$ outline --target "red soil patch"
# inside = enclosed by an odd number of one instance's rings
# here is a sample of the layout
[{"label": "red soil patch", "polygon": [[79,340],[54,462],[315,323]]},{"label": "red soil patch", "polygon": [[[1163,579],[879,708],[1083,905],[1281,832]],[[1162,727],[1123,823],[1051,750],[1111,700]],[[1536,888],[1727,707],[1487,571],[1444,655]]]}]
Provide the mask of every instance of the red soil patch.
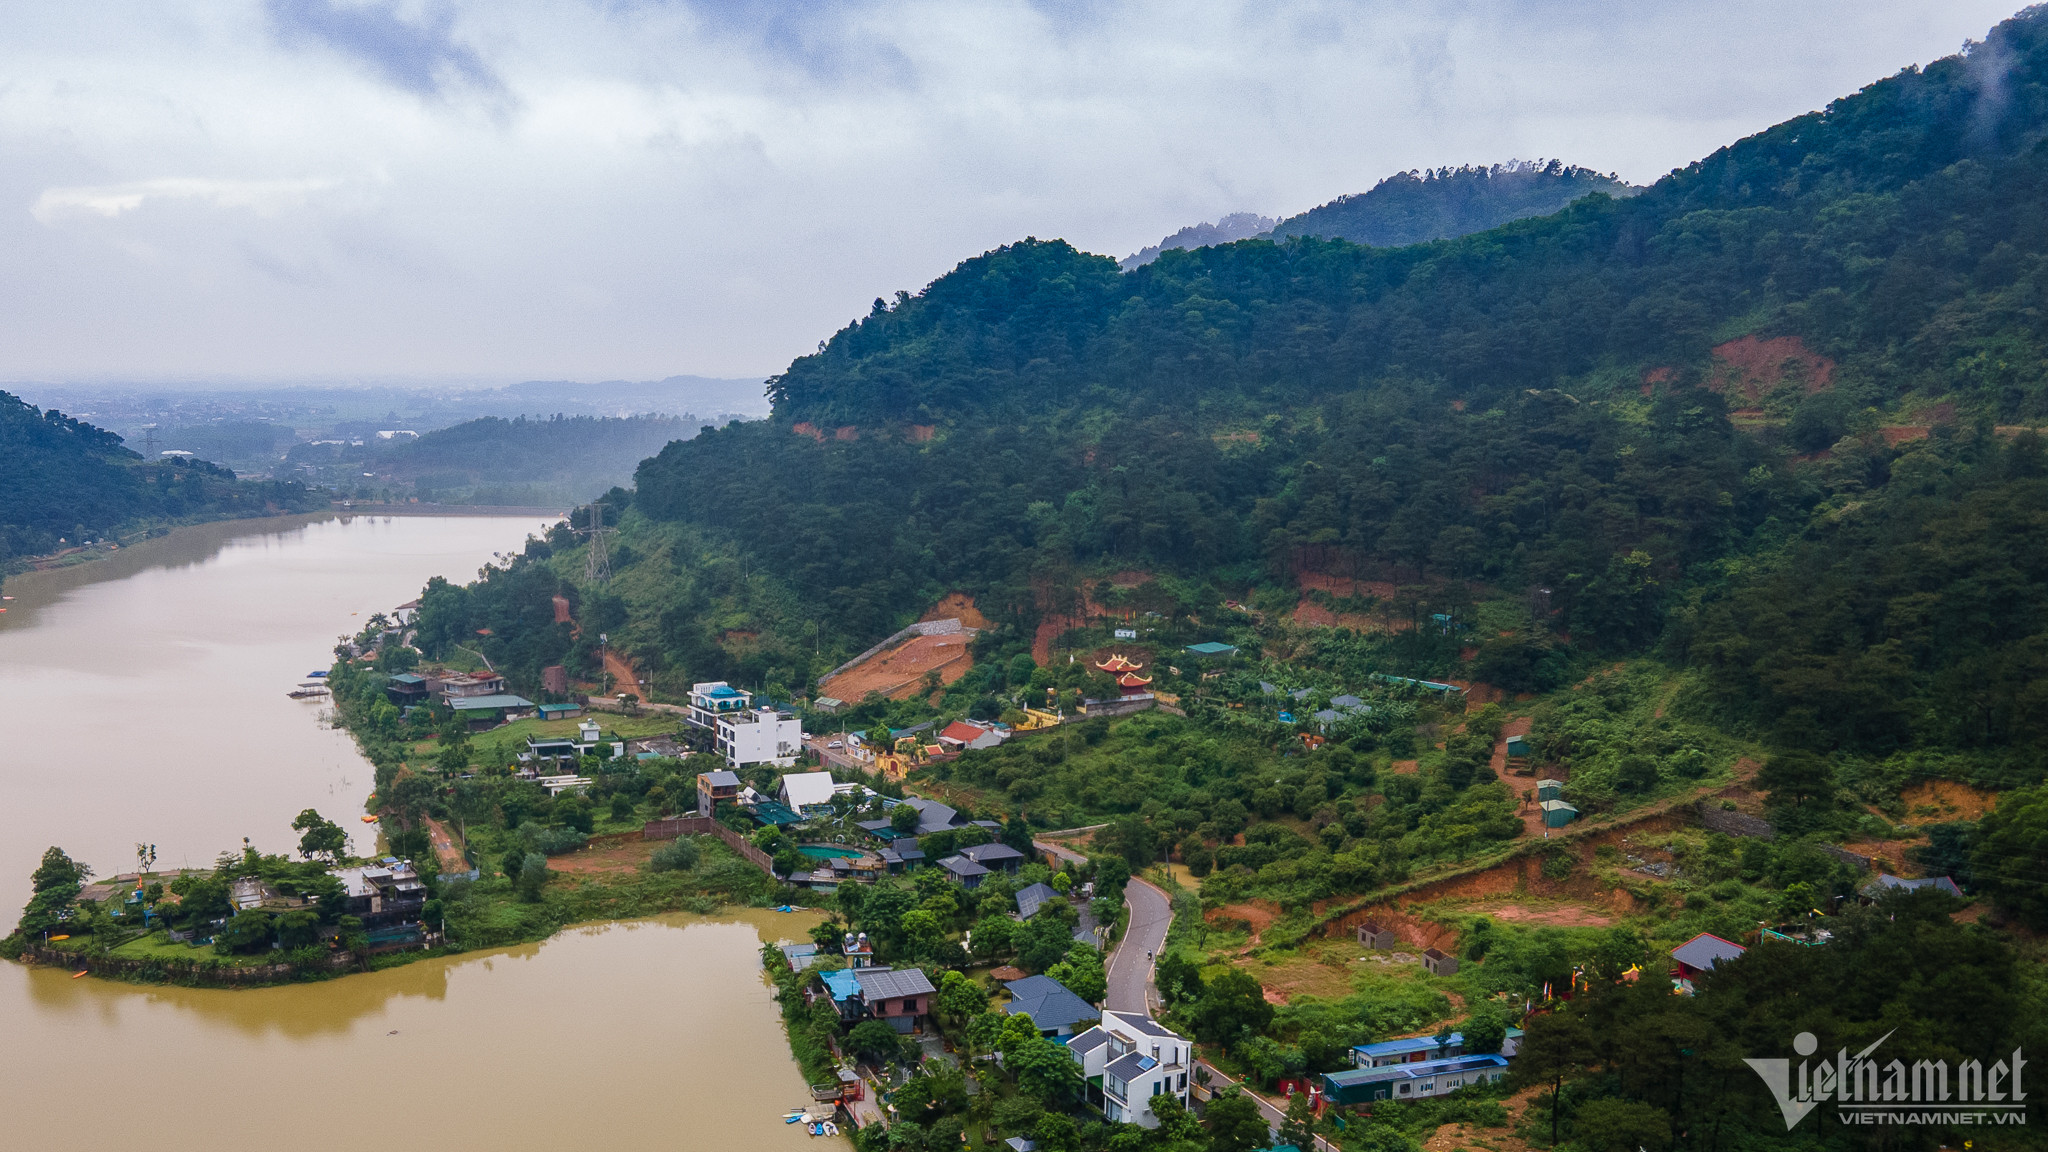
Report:
[{"label": "red soil patch", "polygon": [[639,833],[621,833],[596,837],[584,849],[548,858],[548,867],[553,872],[571,874],[589,874],[638,871],[648,862],[659,842],[640,839]]},{"label": "red soil patch", "polygon": [[552,597],[552,602],[554,614],[554,624],[573,624],[570,601],[564,596],[557,594]]},{"label": "red soil patch", "polygon": [[759,632],[747,630],[728,630],[721,635],[721,644],[726,646],[739,645],[746,645],[759,639]]},{"label": "red soil patch", "polygon": [[859,437],[858,427],[849,425],[837,428],[834,432],[834,439],[841,441],[856,441]]},{"label": "red soil patch", "polygon": [[906,440],[915,443],[922,443],[931,441],[936,435],[936,425],[910,425],[906,432]]},{"label": "red soil patch", "polygon": [[1415,774],[1419,769],[1419,760],[1413,759],[1406,760],[1395,760],[1391,762],[1391,771],[1398,774]]},{"label": "red soil patch", "polygon": [[959,619],[963,627],[979,630],[986,630],[994,626],[979,611],[972,597],[960,592],[953,592],[941,600],[920,619],[926,621],[949,619]]},{"label": "red soil patch", "polygon": [[443,824],[429,817],[425,822],[432,846],[442,872],[451,873],[466,873],[471,869],[455,841],[453,836]]},{"label": "red soil patch", "polygon": [[2047,430],[2030,426],[2016,425],[2000,425],[1994,427],[1994,433],[2000,437],[2013,438],[2026,433],[2041,435],[2048,432]]},{"label": "red soil patch", "polygon": [[1605,927],[1615,923],[1614,916],[1572,904],[1563,904],[1546,907],[1533,907],[1516,903],[1479,905],[1472,909],[1497,920],[1513,923],[1565,927]]},{"label": "red soil patch", "polygon": [[1643,373],[1642,379],[1645,385],[1654,385],[1669,382],[1676,378],[1676,371],[1673,367],[1665,366],[1660,366],[1648,370]]},{"label": "red soil patch", "polygon": [[1206,913],[1205,918],[1211,925],[1233,920],[1247,922],[1251,928],[1251,938],[1247,947],[1256,947],[1262,932],[1278,918],[1278,911],[1257,901],[1221,906]]},{"label": "red soil patch", "polygon": [[972,658],[968,650],[969,636],[965,632],[942,635],[916,636],[881,654],[820,684],[820,691],[846,701],[857,702],[873,691],[893,699],[906,699],[915,694],[927,672],[938,670],[941,686],[958,681],[972,666]]},{"label": "red soil patch", "polygon": [[1911,426],[1893,426],[1880,429],[1880,433],[1888,445],[1895,446],[1901,443],[1925,439],[1930,435],[1931,427],[1924,425],[1913,425]]},{"label": "red soil patch", "polygon": [[[1907,815],[1902,822],[1910,825],[1959,821],[1976,821],[1996,806],[1997,794],[1980,790],[1957,782],[1942,780],[1928,780],[1912,786],[1902,792],[1900,797],[1907,810]],[[1915,808],[1934,807],[1938,813],[1931,815],[1915,815]]]},{"label": "red soil patch", "polygon": [[1788,371],[1802,380],[1804,391],[1810,394],[1830,388],[1834,362],[1808,350],[1798,336],[1788,336],[1762,341],[1752,334],[1713,348],[1713,355],[1717,362],[1709,378],[1708,387],[1716,392],[1739,396],[1755,401],[1784,384]]},{"label": "red soil patch", "polygon": [[1490,760],[1490,767],[1515,795],[1519,815],[1524,825],[1524,835],[1538,839],[1543,835],[1542,813],[1535,796],[1538,779],[1549,777],[1550,770],[1535,766],[1535,770],[1528,777],[1511,773],[1508,768],[1507,738],[1511,736],[1526,736],[1534,723],[1530,717],[1515,717],[1505,723]]},{"label": "red soil patch", "polygon": [[640,686],[637,673],[627,660],[615,650],[607,648],[604,652],[604,662],[606,670],[611,673],[613,692],[621,691],[639,694]]},{"label": "red soil patch", "polygon": [[825,438],[823,431],[815,425],[809,422],[798,422],[792,428],[793,434],[810,437],[819,442],[823,442]]},{"label": "red soil patch", "polygon": [[1334,627],[1361,633],[1406,631],[1412,629],[1412,622],[1405,619],[1389,621],[1376,620],[1363,614],[1334,612],[1310,599],[1304,597],[1291,614],[1290,618],[1295,625],[1303,627]]},{"label": "red soil patch", "polygon": [[1220,446],[1225,446],[1238,443],[1255,445],[1261,442],[1260,432],[1249,430],[1235,432],[1217,433],[1212,436],[1213,442]]}]

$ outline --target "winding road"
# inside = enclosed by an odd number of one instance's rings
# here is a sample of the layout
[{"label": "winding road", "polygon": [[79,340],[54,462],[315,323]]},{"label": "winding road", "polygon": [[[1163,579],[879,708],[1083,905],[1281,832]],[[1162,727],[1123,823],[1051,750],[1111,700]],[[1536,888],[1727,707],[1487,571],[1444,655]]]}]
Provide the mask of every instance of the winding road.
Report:
[{"label": "winding road", "polygon": [[1155,955],[1163,946],[1172,918],[1170,902],[1165,892],[1152,883],[1133,877],[1125,889],[1126,902],[1130,909],[1129,927],[1107,965],[1107,994],[1103,1006],[1109,1010],[1150,1015],[1152,1010],[1152,981]]}]

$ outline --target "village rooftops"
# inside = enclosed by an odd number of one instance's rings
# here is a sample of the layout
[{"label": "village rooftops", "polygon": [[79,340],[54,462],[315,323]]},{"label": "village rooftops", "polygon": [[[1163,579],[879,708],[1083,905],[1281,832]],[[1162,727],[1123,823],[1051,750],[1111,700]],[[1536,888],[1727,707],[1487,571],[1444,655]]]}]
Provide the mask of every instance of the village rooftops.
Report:
[{"label": "village rooftops", "polygon": [[1746,948],[1708,933],[1703,933],[1672,950],[1671,955],[1689,975],[1691,971],[1712,971],[1719,962],[1735,959],[1745,954]]},{"label": "village rooftops", "polygon": [[860,994],[862,987],[857,974],[869,969],[839,969],[819,972],[820,977],[833,1000],[842,1002],[850,1000]]},{"label": "village rooftops", "polygon": [[719,770],[700,774],[700,778],[708,786],[714,788],[731,788],[738,789],[741,785],[741,781],[737,774],[729,770]]},{"label": "village rooftops", "polygon": [[1185,651],[1200,656],[1218,656],[1234,653],[1238,650],[1233,646],[1217,642],[1207,642],[1188,646]]},{"label": "village rooftops", "polygon": [[780,950],[793,970],[803,970],[819,960],[817,944],[806,944],[781,945]]},{"label": "village rooftops", "polygon": [[833,802],[835,782],[829,772],[791,773],[781,777],[780,786],[783,802],[792,808],[799,811],[816,806],[829,806]]},{"label": "village rooftops", "polygon": [[1105,1017],[1136,1034],[1160,1038],[1184,1039],[1179,1035],[1150,1017],[1140,1013],[1122,1012],[1108,1012]]},{"label": "village rooftops", "polygon": [[1076,1024],[1100,1020],[1101,1012],[1053,978],[1043,974],[1005,983],[1005,988],[1013,999],[1002,1008],[1006,1015],[1028,1015],[1040,1032],[1052,1032],[1070,1029]]}]

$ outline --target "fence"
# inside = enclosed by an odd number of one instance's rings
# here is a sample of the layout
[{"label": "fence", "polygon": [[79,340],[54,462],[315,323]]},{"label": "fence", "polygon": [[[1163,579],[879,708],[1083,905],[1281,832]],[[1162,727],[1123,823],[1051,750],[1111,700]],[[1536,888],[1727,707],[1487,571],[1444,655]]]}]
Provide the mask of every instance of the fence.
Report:
[{"label": "fence", "polygon": [[957,617],[939,620],[918,622],[896,632],[849,660],[836,667],[819,679],[821,683],[864,662],[897,643],[911,636],[948,635],[964,631],[973,632],[973,629],[965,629]]},{"label": "fence", "polygon": [[772,878],[776,878],[771,858],[740,834],[709,817],[701,816],[682,816],[649,822],[642,827],[642,840],[661,840],[674,839],[682,835],[714,835],[744,859],[760,868]]}]

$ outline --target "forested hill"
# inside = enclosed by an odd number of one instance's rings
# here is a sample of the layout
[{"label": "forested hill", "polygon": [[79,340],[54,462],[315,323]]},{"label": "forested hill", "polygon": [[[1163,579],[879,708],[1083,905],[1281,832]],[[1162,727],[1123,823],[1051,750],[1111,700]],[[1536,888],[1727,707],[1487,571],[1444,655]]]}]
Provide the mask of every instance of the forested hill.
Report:
[{"label": "forested hill", "polygon": [[1594,192],[1625,198],[1637,190],[1618,178],[1554,160],[1438,169],[1394,174],[1362,194],[1346,196],[1282,221],[1270,231],[1274,239],[1309,237],[1346,240],[1376,247],[1398,247],[1486,231],[1512,221],[1554,213]]},{"label": "forested hill", "polygon": [[[2048,20],[2032,13],[2003,24],[1970,53],[1907,71],[1716,152],[1627,200],[1594,194],[1555,214],[1460,238],[1395,249],[1300,237],[1171,252],[1131,273],[1059,241],[1026,240],[968,260],[921,291],[876,306],[771,382],[774,418],[674,443],[640,468],[626,528],[661,556],[621,577],[614,627],[662,683],[726,675],[796,688],[957,589],[1022,636],[1118,570],[1152,573],[1184,614],[1212,617],[1224,597],[1292,597],[1306,572],[1367,577],[1449,603],[1541,604],[1535,620],[1476,644],[1488,678],[1542,689],[1553,653],[1657,653],[1703,672],[1732,724],[1794,746],[1977,748],[2025,757],[2029,691],[2048,691],[2037,605],[2048,604],[2048,556],[1997,541],[2041,538],[2045,493],[2035,426],[2048,421],[2039,292],[2048,278]],[[493,577],[477,590],[475,626],[506,630],[490,605],[537,574]],[[1454,647],[1400,656],[1409,672],[1457,671]]]},{"label": "forested hill", "polygon": [[168,522],[293,511],[315,504],[301,484],[237,481],[232,472],[202,461],[179,458],[150,463],[123,446],[119,436],[56,411],[45,411],[0,391],[0,564],[12,557],[45,553],[147,522]]}]

